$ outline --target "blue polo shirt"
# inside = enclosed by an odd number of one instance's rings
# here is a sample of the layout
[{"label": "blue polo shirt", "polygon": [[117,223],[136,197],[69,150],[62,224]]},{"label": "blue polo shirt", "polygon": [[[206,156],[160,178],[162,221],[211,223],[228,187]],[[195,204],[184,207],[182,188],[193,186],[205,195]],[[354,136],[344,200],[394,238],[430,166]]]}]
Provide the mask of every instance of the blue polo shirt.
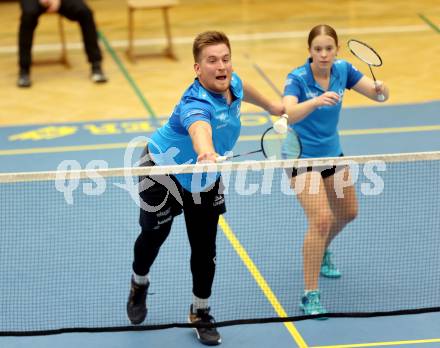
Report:
[{"label": "blue polo shirt", "polygon": [[[339,156],[342,152],[337,127],[345,89],[350,89],[362,78],[363,74],[345,60],[339,59],[334,61],[331,69],[330,80],[328,91],[336,92],[340,97],[339,101],[336,105],[330,106],[320,106],[302,120],[292,125],[299,137],[302,145],[302,158],[326,157],[334,157]],[[284,96],[296,96],[299,103],[303,102],[318,96],[326,92],[314,79],[310,64],[312,59],[310,57],[305,64],[289,73],[286,80],[284,92]]]},{"label": "blue polo shirt", "polygon": [[[184,93],[180,101],[176,106],[167,123],[154,132],[148,146],[149,151],[154,162],[158,165],[196,164],[197,156],[187,129],[195,122],[201,120],[210,124],[212,128],[212,139],[215,150],[219,155],[223,155],[231,151],[238,139],[241,127],[240,116],[240,108],[243,97],[243,84],[238,76],[233,72],[230,89],[233,95],[233,102],[228,106],[226,99],[221,95],[209,91],[202,86],[197,78]],[[221,174],[204,175],[201,184],[198,178],[193,181],[193,174],[179,174],[175,177],[185,189],[191,192],[200,192],[213,183]]]}]

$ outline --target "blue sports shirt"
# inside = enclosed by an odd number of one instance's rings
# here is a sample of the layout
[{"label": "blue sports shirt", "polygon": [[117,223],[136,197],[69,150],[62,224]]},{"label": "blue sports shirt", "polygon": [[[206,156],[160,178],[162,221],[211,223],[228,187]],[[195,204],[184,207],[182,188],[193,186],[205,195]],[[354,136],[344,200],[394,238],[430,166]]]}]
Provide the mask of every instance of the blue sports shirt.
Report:
[{"label": "blue sports shirt", "polygon": [[[180,101],[176,106],[167,123],[154,132],[148,145],[148,149],[154,162],[159,165],[195,164],[197,160],[197,155],[194,149],[188,130],[193,123],[200,120],[208,122],[212,128],[212,140],[216,152],[221,155],[231,151],[238,139],[241,127],[240,114],[240,108],[243,97],[243,85],[237,74],[233,73],[230,87],[233,97],[233,102],[229,106],[224,96],[209,91],[203,87],[197,78],[184,93]],[[204,176],[202,185],[199,178],[195,178],[193,183],[193,174],[179,174],[175,175],[182,187],[191,192],[200,192],[216,181],[220,174],[211,175],[209,174]]]},{"label": "blue sports shirt", "polygon": [[[303,119],[295,124],[291,125],[299,136],[302,146],[301,158],[328,157],[338,157],[342,152],[337,127],[345,89],[351,89],[364,75],[348,62],[342,59],[338,59],[334,61],[331,69],[330,80],[328,91],[336,92],[340,98],[338,104],[331,106],[322,106],[317,108]],[[288,74],[285,85],[284,96],[296,96],[299,104],[300,103],[321,95],[326,92],[314,79],[310,64],[312,59],[310,57],[304,65],[295,69]]]}]

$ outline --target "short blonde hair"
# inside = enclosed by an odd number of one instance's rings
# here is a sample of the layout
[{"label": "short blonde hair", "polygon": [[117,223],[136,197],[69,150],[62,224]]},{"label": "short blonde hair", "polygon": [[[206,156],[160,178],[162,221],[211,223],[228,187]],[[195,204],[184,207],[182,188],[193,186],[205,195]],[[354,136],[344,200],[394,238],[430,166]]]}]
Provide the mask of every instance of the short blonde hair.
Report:
[{"label": "short blonde hair", "polygon": [[207,32],[200,33],[195,39],[193,43],[193,51],[194,61],[197,62],[200,54],[205,47],[213,45],[221,44],[225,44],[228,48],[231,53],[230,43],[227,36],[223,32],[215,31],[205,31]]}]

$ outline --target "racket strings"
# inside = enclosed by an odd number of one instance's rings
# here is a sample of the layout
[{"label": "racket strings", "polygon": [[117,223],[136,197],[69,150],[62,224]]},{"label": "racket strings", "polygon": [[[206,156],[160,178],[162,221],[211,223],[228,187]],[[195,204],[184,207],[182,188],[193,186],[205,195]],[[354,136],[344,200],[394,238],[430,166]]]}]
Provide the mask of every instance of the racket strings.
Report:
[{"label": "racket strings", "polygon": [[378,55],[376,51],[366,44],[357,40],[349,40],[348,45],[349,48],[353,54],[366,63],[371,66],[375,66],[377,67],[382,65],[382,60],[380,56]]}]

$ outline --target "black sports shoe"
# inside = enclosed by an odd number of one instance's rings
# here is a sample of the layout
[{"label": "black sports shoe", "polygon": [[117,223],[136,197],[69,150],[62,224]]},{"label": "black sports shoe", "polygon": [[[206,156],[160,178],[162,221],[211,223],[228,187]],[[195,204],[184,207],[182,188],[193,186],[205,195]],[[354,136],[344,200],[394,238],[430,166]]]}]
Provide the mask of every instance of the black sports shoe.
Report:
[{"label": "black sports shoe", "polygon": [[195,327],[194,329],[197,335],[198,340],[203,344],[212,346],[215,345],[219,345],[221,342],[221,338],[219,333],[215,327],[215,321],[213,317],[209,313],[211,308],[198,309],[196,313],[193,313],[193,307],[191,304],[189,318],[189,322],[193,324],[199,323],[205,325],[202,327]]},{"label": "black sports shoe", "polygon": [[107,77],[105,75],[103,72],[100,64],[94,63],[93,65],[92,63],[91,74],[91,80],[95,83],[104,83],[108,81]]},{"label": "black sports shoe", "polygon": [[24,70],[20,70],[19,75],[17,82],[17,86],[21,88],[26,88],[31,86],[31,83],[29,71]]},{"label": "black sports shoe", "polygon": [[133,277],[131,280],[131,287],[129,296],[127,304],[127,314],[129,319],[131,323],[136,325],[141,324],[145,320],[147,313],[146,300],[149,283],[145,285],[141,285],[134,282]]}]

